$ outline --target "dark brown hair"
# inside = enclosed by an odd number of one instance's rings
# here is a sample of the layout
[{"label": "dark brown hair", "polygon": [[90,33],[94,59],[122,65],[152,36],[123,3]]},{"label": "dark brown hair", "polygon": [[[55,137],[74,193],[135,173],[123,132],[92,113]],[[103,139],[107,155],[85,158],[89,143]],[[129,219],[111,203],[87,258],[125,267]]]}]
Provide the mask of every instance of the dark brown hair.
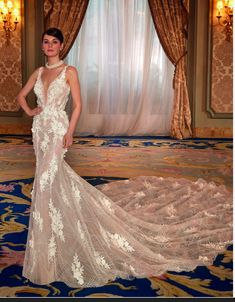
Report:
[{"label": "dark brown hair", "polygon": [[42,40],[43,42],[44,35],[49,35],[54,37],[58,39],[61,43],[62,44],[64,40],[63,34],[62,33],[60,29],[56,28],[50,28],[46,30],[45,30],[43,34],[42,35]]}]

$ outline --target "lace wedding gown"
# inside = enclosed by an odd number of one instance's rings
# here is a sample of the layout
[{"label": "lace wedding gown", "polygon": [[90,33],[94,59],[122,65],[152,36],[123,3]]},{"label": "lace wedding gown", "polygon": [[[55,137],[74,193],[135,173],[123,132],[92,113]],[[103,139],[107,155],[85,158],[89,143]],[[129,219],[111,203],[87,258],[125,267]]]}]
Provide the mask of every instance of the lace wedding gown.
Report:
[{"label": "lace wedding gown", "polygon": [[198,265],[210,265],[218,253],[224,251],[226,245],[232,241],[232,195],[222,186],[217,186],[213,183],[208,183],[201,179],[195,182],[184,179],[166,178],[150,176],[133,178],[129,180],[119,181],[99,186],[95,188],[74,172],[64,159],[66,151],[62,146],[62,140],[69,124],[68,119],[64,109],[67,102],[70,89],[65,79],[66,67],[50,85],[46,96],[41,78],[42,67],[39,71],[38,77],[34,88],[39,106],[43,107],[43,111],[38,115],[34,117],[32,129],[34,146],[36,157],[36,170],[32,194],[32,202],[27,242],[22,275],[37,284],[46,284],[56,281],[62,281],[72,287],[89,287],[100,286],[117,277],[126,278],[156,276],[168,270],[178,271],[194,269]]}]

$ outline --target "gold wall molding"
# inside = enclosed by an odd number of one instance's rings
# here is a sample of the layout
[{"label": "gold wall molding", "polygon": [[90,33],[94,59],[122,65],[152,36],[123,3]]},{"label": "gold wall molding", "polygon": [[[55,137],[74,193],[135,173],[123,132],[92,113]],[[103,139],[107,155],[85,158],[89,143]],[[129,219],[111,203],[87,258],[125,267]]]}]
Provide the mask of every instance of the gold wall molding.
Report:
[{"label": "gold wall molding", "polygon": [[231,128],[227,128],[211,127],[203,127],[201,128],[194,128],[193,131],[193,135],[194,137],[207,138],[233,138],[233,131]]},{"label": "gold wall molding", "polygon": [[216,0],[210,0],[209,3],[208,30],[208,60],[207,71],[207,89],[206,110],[210,115],[211,118],[221,119],[232,119],[233,103],[232,89],[233,81],[233,45],[232,41],[226,41],[224,32],[225,28],[219,25],[216,18]]},{"label": "gold wall molding", "polygon": [[[232,137],[233,121],[231,112],[221,112],[214,106],[215,102],[213,102],[213,106],[212,108],[210,93],[211,95],[211,90],[214,79],[211,78],[211,62],[212,58],[211,47],[211,40],[210,29],[212,32],[212,28],[210,25],[210,10],[211,0],[190,0],[190,13],[188,33],[188,59],[187,78],[189,90],[189,96],[192,115],[192,121],[193,137]],[[227,56],[222,60],[220,60],[220,65],[223,60],[227,60]],[[227,109],[223,106],[224,111]],[[223,41],[226,39],[223,36]],[[221,85],[221,90],[224,88]]]},{"label": "gold wall molding", "polygon": [[4,124],[0,124],[0,134],[31,134],[31,124],[27,124],[19,123],[15,124],[11,123],[12,124],[5,123]]}]

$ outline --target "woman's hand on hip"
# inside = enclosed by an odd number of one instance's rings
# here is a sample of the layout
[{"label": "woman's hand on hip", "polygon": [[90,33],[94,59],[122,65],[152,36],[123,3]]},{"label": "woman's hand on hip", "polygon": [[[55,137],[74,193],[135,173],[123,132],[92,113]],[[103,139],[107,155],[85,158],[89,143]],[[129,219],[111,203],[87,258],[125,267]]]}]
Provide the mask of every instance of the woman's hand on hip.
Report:
[{"label": "woman's hand on hip", "polygon": [[28,115],[32,117],[41,113],[43,109],[41,108],[43,107],[37,107],[33,109],[32,109],[28,112],[27,113]]}]

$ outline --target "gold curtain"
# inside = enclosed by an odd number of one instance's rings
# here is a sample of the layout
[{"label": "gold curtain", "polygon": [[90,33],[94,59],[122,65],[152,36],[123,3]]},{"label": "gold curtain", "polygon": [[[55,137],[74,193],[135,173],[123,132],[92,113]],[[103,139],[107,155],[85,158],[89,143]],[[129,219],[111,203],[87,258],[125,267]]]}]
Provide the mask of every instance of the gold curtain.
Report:
[{"label": "gold curtain", "polygon": [[175,66],[175,71],[173,80],[174,94],[173,111],[171,125],[171,135],[176,138],[179,139],[187,138],[192,136],[191,125],[191,116],[186,78],[186,66],[187,44],[188,5],[188,0],[148,0],[156,31],[167,56]]},{"label": "gold curtain", "polygon": [[88,4],[89,0],[44,0],[44,25],[46,29],[50,27],[54,27],[58,28],[63,32],[64,38],[64,47],[61,53],[61,57],[62,59],[67,55],[69,51],[72,46],[81,26]]}]

